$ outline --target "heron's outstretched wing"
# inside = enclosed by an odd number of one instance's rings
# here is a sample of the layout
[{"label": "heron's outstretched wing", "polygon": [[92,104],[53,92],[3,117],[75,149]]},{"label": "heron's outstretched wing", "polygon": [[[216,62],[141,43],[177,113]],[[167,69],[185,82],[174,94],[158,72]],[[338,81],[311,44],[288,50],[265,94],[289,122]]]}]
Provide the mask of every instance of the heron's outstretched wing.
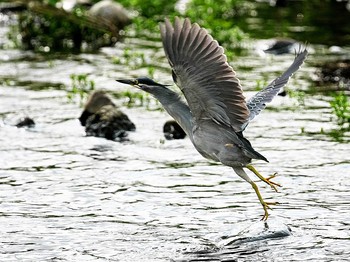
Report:
[{"label": "heron's outstretched wing", "polygon": [[243,130],[247,126],[250,121],[256,116],[266,107],[266,103],[271,102],[274,97],[280,92],[281,88],[285,86],[292,75],[298,70],[305,60],[308,53],[306,49],[304,51],[300,52],[296,55],[295,59],[292,64],[282,75],[271,82],[267,87],[260,91],[247,101],[247,106],[250,112],[249,117],[249,121],[243,126]]},{"label": "heron's outstretched wing", "polygon": [[211,119],[216,122],[227,126],[231,126],[237,132],[242,130],[242,126],[249,120],[249,111],[246,104],[239,81],[236,77],[236,74],[228,63],[222,47],[207,33],[205,29],[199,27],[198,24],[191,24],[190,20],[186,18],[182,24],[179,18],[175,18],[174,26],[166,19],[164,24],[160,25],[162,39],[165,52],[173,71],[173,79],[183,93],[195,120],[204,119]]}]

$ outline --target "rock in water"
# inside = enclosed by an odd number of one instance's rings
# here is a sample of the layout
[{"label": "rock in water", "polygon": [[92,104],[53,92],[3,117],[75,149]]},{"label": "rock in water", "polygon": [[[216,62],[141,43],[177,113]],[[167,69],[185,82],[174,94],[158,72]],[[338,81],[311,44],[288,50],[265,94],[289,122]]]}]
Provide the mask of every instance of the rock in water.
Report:
[{"label": "rock in water", "polygon": [[181,139],[185,138],[186,134],[179,124],[175,121],[174,120],[170,120],[166,122],[163,127],[163,131],[164,135],[167,140],[180,139]]},{"label": "rock in water", "polygon": [[126,137],[127,134],[126,131],[134,131],[136,128],[133,122],[131,122],[127,115],[120,111],[110,98],[105,91],[101,90],[97,90],[91,94],[79,119],[81,123],[85,128],[86,135],[89,136],[103,137],[110,140],[120,140]]},{"label": "rock in water", "polygon": [[33,119],[29,117],[23,117],[25,118],[21,118],[17,123],[15,126],[19,128],[26,127],[34,127],[35,125],[35,123]]},{"label": "rock in water", "polygon": [[292,53],[292,54],[296,52],[300,47],[299,46],[300,44],[296,41],[292,39],[276,39],[272,45],[270,45],[268,49],[264,50],[265,54],[266,53],[278,55]]}]

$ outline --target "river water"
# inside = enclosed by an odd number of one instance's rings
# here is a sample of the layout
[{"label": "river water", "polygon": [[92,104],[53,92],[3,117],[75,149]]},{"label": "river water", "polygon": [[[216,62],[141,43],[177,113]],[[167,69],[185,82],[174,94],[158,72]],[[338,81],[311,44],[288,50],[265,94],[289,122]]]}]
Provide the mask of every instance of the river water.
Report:
[{"label": "river water", "polygon": [[[96,84],[96,89],[103,88],[115,92],[133,89],[116,82],[115,79],[149,74],[146,67],[135,68],[129,64],[116,64],[112,62],[115,57],[122,58],[126,48],[145,54],[146,63],[153,63],[156,69],[153,77],[161,83],[172,83],[171,76],[159,42],[129,38],[113,48],[104,48],[93,54],[46,55],[16,50],[0,50],[0,151],[0,261],[257,261],[350,261],[350,177],[349,136],[338,142],[319,130],[331,130],[336,128],[328,102],[331,98],[317,92],[302,98],[278,97],[247,129],[245,135],[257,150],[269,159],[270,163],[255,162],[256,168],[265,176],[278,172],[275,181],[283,185],[277,194],[264,184],[258,183],[265,200],[280,202],[270,212],[270,217],[266,223],[260,220],[263,211],[251,186],[235,175],[232,169],[209,162],[199,155],[188,140],[163,140],[162,127],[169,116],[161,110],[147,110],[143,107],[126,108],[123,97],[115,101],[136,125],[136,132],[129,132],[128,141],[120,143],[93,137],[87,137],[77,118],[82,110],[78,102],[67,102],[67,92],[61,89],[62,85],[70,86],[70,74],[87,74]],[[264,54],[252,47],[248,53],[232,61],[248,97],[252,95],[259,79],[271,80],[292,62],[294,55],[273,56]],[[326,55],[331,56],[324,47],[310,46],[311,53],[306,63],[290,82],[288,88],[292,90],[308,90],[315,87],[311,80],[315,74],[314,63]],[[13,126],[19,118],[29,115],[37,124],[31,128],[18,128]],[[151,99],[151,107],[159,106]]]}]

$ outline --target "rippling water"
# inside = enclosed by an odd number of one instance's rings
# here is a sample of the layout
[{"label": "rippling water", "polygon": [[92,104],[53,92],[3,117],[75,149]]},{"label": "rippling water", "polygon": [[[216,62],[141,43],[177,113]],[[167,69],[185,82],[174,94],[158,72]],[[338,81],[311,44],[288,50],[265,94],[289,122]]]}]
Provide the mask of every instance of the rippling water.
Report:
[{"label": "rippling water", "polygon": [[[327,101],[322,95],[308,96],[305,101],[306,106],[298,109],[295,100],[287,97],[277,97],[273,104],[248,127],[246,134],[256,149],[269,159],[270,163],[255,162],[257,169],[266,176],[278,171],[276,181],[284,186],[276,193],[260,182],[261,193],[267,200],[281,203],[273,209],[267,223],[260,221],[262,209],[251,186],[235,175],[230,168],[208,162],[199,155],[188,140],[164,141],[161,125],[170,117],[163,111],[147,111],[143,108],[122,108],[136,125],[137,131],[129,133],[129,141],[118,143],[99,138],[87,137],[77,118],[82,110],[77,103],[67,103],[66,92],[52,88],[35,91],[32,86],[38,82],[54,87],[61,83],[70,85],[70,74],[86,73],[96,82],[97,88],[120,90],[126,88],[113,80],[122,77],[148,74],[146,69],[133,69],[111,63],[111,57],[120,55],[125,47],[131,47],[146,53],[146,57],[158,59],[158,66],[168,68],[158,42],[150,44],[130,39],[114,48],[107,48],[98,53],[52,57],[14,50],[1,50],[0,76],[10,78],[0,89],[0,261],[348,261],[350,254],[350,167],[349,144],[336,142],[325,134],[314,134],[321,129],[335,129]],[[252,51],[248,56],[239,58],[233,63],[243,66],[254,65],[254,71],[237,71],[244,85],[253,90],[256,80],[270,74],[270,80],[291,63],[293,56],[258,56]],[[307,63],[289,84],[289,88],[306,90],[312,84],[306,81],[315,70]],[[26,115],[32,116],[36,123],[35,128],[21,129],[13,126],[17,119]],[[167,83],[172,83],[168,69],[156,70],[155,77]],[[302,128],[309,133],[301,133]]]}]

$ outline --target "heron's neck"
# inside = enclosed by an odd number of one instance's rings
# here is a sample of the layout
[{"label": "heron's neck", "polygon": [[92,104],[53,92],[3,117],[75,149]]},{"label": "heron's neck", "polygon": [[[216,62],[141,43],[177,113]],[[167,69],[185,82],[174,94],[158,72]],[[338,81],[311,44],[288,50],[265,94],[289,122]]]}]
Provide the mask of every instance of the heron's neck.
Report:
[{"label": "heron's neck", "polygon": [[159,101],[163,106],[166,111],[171,115],[178,124],[182,127],[185,132],[190,138],[192,141],[192,114],[188,106],[181,98],[177,93],[171,90],[167,89],[166,92],[164,92],[153,94]]}]

